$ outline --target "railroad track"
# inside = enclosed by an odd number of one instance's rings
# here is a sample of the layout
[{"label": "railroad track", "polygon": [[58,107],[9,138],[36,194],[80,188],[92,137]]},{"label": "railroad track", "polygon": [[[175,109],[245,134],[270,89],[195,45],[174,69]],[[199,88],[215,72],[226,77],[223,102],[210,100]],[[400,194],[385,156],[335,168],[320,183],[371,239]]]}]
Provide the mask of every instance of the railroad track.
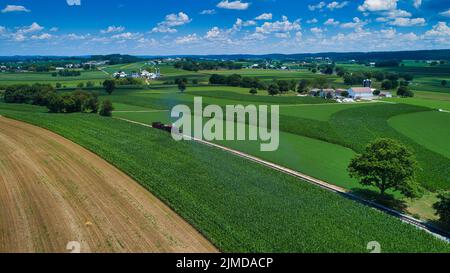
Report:
[{"label": "railroad track", "polygon": [[[326,182],[291,169],[279,165],[259,158],[233,149],[207,141],[199,139],[187,135],[183,135],[196,142],[228,152],[235,155],[284,173],[300,179],[311,184],[321,187],[321,188],[341,195],[347,198],[388,214],[397,218],[404,222],[412,225],[431,234],[440,239],[450,243],[450,233],[440,229],[434,226],[393,209],[365,199],[353,194],[346,189]],[[122,118],[115,118],[127,122],[151,128],[154,128],[150,125]]]}]

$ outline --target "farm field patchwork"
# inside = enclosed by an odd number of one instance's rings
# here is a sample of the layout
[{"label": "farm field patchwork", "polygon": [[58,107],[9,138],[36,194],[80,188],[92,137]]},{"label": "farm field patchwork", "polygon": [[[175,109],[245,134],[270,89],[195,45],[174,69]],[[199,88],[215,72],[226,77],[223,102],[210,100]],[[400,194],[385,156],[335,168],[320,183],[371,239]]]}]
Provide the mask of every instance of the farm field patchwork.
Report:
[{"label": "farm field patchwork", "polygon": [[[281,106],[280,129],[284,132],[325,141],[343,146],[359,152],[364,148],[365,144],[378,137],[392,137],[408,144],[416,152],[423,171],[420,172],[420,179],[426,187],[433,190],[447,187],[446,178],[449,172],[448,164],[450,160],[427,149],[392,129],[387,122],[389,118],[399,115],[417,112],[431,111],[431,109],[412,105],[400,104],[366,103],[364,104],[344,104],[322,105],[307,104],[287,107]],[[121,95],[117,97],[113,96],[113,101],[129,104],[151,109],[168,110],[171,105],[183,104],[192,105],[194,96],[189,92],[182,94],[169,91],[158,94],[148,93],[134,93],[130,91],[127,96]],[[116,115],[138,121],[148,123],[155,121],[169,122],[169,111],[159,113],[116,113]],[[228,91],[227,99],[203,97],[204,105],[217,104],[223,106],[229,104],[242,104],[246,105],[252,102],[243,102],[239,99],[241,95]],[[213,93],[215,89],[220,91],[220,87],[211,87],[212,91],[198,91],[199,95],[206,92]],[[289,100],[289,97],[283,97],[279,99]],[[237,99],[232,101],[234,94]],[[155,116],[162,120],[156,120]]]},{"label": "farm field patchwork", "polygon": [[[338,145],[302,136],[284,132],[280,132],[280,146],[278,150],[273,152],[260,152],[260,142],[247,140],[245,141],[215,141],[213,142],[263,159],[307,174],[334,184],[348,189],[362,187],[353,179],[348,176],[346,169],[349,161],[356,154],[351,150]],[[113,116],[139,122],[146,124],[150,124],[155,121],[160,121],[167,124],[172,122],[169,111],[162,112],[116,112]],[[246,132],[248,132],[250,127],[255,127],[246,124]]]},{"label": "farm field patchwork", "polygon": [[4,110],[0,103],[0,113],[6,116],[36,124],[54,131],[78,143],[96,153],[124,171],[156,195],[197,228],[222,251],[245,252],[365,252],[368,242],[376,240],[382,244],[384,252],[450,252],[450,245],[434,238],[430,235],[387,215],[361,205],[286,175],[234,156],[196,143],[175,142],[166,133],[121,121],[84,114],[63,115],[41,113],[43,108],[36,108],[36,112],[25,112],[9,110]]},{"label": "farm field patchwork", "polygon": [[[279,151],[271,153],[260,153],[257,144],[248,141],[240,142],[234,142],[226,141],[221,144],[316,177],[351,190],[360,190],[365,188],[354,180],[348,177],[346,168],[350,159],[355,151],[361,151],[367,142],[378,137],[393,137],[405,143],[416,152],[422,169],[419,175],[420,179],[424,186],[431,190],[448,188],[448,182],[446,178],[449,172],[449,159],[423,145],[413,141],[408,137],[392,128],[388,123],[389,118],[416,112],[429,113],[432,109],[404,104],[387,104],[372,102],[374,103],[342,104],[304,104],[280,106],[281,146]],[[148,107],[149,112],[116,112],[114,116],[149,124],[154,121],[171,122],[169,111],[156,112]],[[167,100],[173,102],[181,98],[183,103],[189,104],[193,101],[192,91],[182,94],[161,90],[161,94],[149,96],[141,94],[138,104],[142,105],[161,98],[176,98]],[[220,105],[231,104],[247,104],[252,102],[232,101],[233,95],[240,96],[241,88],[227,88],[227,99],[223,99],[207,97],[203,98],[205,104],[216,103]],[[203,93],[213,93],[223,87],[203,87],[189,88],[199,95]],[[420,205],[415,205],[413,200],[405,200],[410,204],[420,209]],[[135,104],[128,95],[127,103]],[[432,208],[424,208],[423,212],[428,211]],[[161,109],[171,109],[161,105]],[[427,217],[431,214],[427,212],[423,217]],[[399,194],[395,193],[394,196],[402,198]],[[420,200],[416,200],[420,204],[425,204]],[[281,99],[289,99],[287,96]],[[123,109],[127,108],[125,104]]]}]

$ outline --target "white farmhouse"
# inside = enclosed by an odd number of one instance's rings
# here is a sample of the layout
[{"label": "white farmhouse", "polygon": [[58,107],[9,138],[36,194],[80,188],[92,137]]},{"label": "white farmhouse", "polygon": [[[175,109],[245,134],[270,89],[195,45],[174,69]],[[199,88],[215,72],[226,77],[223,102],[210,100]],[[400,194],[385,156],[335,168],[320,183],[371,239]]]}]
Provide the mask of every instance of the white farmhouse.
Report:
[{"label": "white farmhouse", "polygon": [[144,70],[142,71],[141,72],[141,77],[144,78],[150,79],[153,80],[158,78],[160,76],[156,73],[152,73],[145,70]]},{"label": "white farmhouse", "polygon": [[122,71],[118,72],[117,72],[113,74],[113,77],[116,78],[124,78],[128,77],[128,74]]},{"label": "white farmhouse", "polygon": [[353,87],[348,90],[349,96],[349,98],[358,99],[372,99],[375,97],[371,88],[369,87]]}]

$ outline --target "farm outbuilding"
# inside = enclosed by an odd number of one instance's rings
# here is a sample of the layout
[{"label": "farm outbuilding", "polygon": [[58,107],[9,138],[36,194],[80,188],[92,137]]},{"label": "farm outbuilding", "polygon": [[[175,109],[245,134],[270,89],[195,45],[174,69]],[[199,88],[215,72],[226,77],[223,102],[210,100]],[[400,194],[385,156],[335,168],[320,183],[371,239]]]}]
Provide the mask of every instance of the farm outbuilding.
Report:
[{"label": "farm outbuilding", "polygon": [[371,99],[375,97],[371,88],[367,87],[353,87],[348,90],[349,96],[351,98],[358,99]]}]

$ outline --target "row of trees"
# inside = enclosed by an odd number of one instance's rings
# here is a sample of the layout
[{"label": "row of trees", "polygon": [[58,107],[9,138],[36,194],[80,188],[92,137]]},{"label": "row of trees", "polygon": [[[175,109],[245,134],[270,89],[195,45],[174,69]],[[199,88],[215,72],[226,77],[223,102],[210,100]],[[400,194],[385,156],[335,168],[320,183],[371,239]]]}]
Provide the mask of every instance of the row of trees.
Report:
[{"label": "row of trees", "polygon": [[185,61],[179,61],[174,63],[174,67],[178,69],[181,69],[189,71],[209,70],[230,69],[228,70],[242,69],[243,65],[242,64],[231,61],[201,61],[187,60]]},{"label": "row of trees", "polygon": [[55,92],[54,88],[48,84],[35,84],[31,85],[19,84],[17,85],[12,85],[5,87],[4,100],[7,103],[22,103],[27,104],[42,105],[45,96],[49,93]]},{"label": "row of trees", "polygon": [[270,95],[275,95],[285,93],[291,91],[296,91],[299,93],[307,93],[311,87],[316,88],[328,88],[330,84],[329,80],[325,77],[319,77],[313,80],[304,79],[300,81],[292,80],[274,80],[272,83],[268,84],[255,77],[243,77],[237,74],[234,74],[229,76],[214,74],[210,76],[209,83],[212,84],[216,84],[233,86],[238,87],[249,88],[257,90],[267,90]]},{"label": "row of trees", "polygon": [[[99,101],[97,93],[82,91],[74,91],[74,92],[58,94],[52,86],[47,84],[34,84],[32,85],[13,85],[6,87],[4,95],[4,101],[7,103],[17,103],[38,105],[47,107],[51,113],[73,113],[77,112],[94,113],[99,113]],[[110,102],[104,102],[100,110],[100,114],[105,115],[111,115],[112,105]]]},{"label": "row of trees", "polygon": [[45,104],[51,113],[74,113],[78,112],[87,113],[98,113],[99,105],[98,94],[84,91],[74,91],[74,92],[59,94],[55,92],[48,93],[44,99],[43,104]]},{"label": "row of trees", "polygon": [[413,75],[405,73],[384,72],[380,71],[374,71],[356,72],[350,73],[341,68],[338,70],[337,74],[344,79],[344,84],[351,85],[360,84],[366,79],[374,79],[380,82],[385,82],[389,81],[394,89],[398,87],[400,78],[405,82],[410,82],[414,79]]},{"label": "row of trees", "polygon": [[81,75],[81,72],[78,70],[70,70],[64,69],[66,70],[61,70],[57,72],[53,72],[52,75],[54,77],[60,76],[61,77],[77,77]]},{"label": "row of trees", "polygon": [[268,90],[269,95],[273,95],[272,96],[290,91],[295,91],[301,94],[305,94],[309,92],[311,88],[325,89],[330,87],[330,83],[326,77],[320,77],[313,80],[303,79],[298,82],[294,80],[278,80],[269,85],[267,90]]},{"label": "row of trees", "polygon": [[254,77],[241,77],[243,76],[237,74],[233,74],[228,76],[224,75],[212,74],[209,80],[210,85],[211,84],[224,85],[247,88],[255,88],[261,90],[267,90],[267,84]]},{"label": "row of trees", "polygon": [[115,81],[116,85],[122,86],[127,85],[142,85],[144,83],[142,79],[136,78],[116,78]]}]

